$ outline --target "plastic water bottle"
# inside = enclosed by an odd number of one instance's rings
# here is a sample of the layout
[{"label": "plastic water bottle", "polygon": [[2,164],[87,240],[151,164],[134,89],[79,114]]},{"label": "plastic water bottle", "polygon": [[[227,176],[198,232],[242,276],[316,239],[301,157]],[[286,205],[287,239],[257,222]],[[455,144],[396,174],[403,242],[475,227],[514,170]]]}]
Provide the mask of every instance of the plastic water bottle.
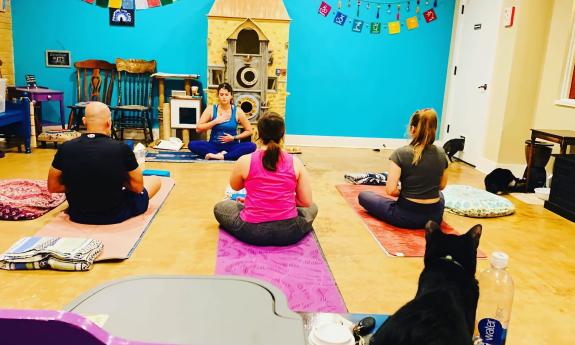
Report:
[{"label": "plastic water bottle", "polygon": [[502,252],[493,252],[490,259],[491,267],[481,272],[478,279],[480,291],[476,317],[476,325],[474,337],[474,344],[478,345],[482,344],[487,345],[505,345],[511,311],[514,291],[514,285],[511,277],[506,269],[509,258],[507,254]]}]

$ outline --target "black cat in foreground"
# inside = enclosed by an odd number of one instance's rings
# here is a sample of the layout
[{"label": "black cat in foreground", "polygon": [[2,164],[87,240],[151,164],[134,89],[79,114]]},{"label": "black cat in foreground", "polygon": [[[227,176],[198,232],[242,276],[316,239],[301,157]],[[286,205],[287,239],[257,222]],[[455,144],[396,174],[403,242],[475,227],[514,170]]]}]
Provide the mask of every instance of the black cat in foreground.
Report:
[{"label": "black cat in foreground", "polygon": [[456,138],[454,139],[448,140],[443,146],[443,148],[451,163],[452,161],[453,163],[452,157],[458,152],[463,150],[464,149],[465,139],[461,138]]},{"label": "black cat in foreground", "polygon": [[420,276],[418,288],[415,298],[406,304],[384,322],[371,339],[370,345],[471,345],[479,292],[478,282],[475,278],[477,249],[482,231],[482,226],[478,224],[473,227],[465,234],[460,236],[443,233],[435,222],[429,221],[426,226],[426,248],[424,260],[424,268]]}]

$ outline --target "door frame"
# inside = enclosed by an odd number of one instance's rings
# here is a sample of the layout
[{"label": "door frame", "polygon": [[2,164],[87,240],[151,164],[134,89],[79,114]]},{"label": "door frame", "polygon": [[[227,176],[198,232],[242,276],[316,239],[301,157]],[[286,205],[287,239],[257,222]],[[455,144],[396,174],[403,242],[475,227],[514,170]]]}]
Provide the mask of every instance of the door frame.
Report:
[{"label": "door frame", "polygon": [[[452,27],[452,35],[445,89],[443,107],[444,110],[441,117],[440,136],[440,141],[444,143],[450,138],[447,129],[450,121],[453,117],[453,110],[454,104],[453,100],[455,91],[455,80],[454,69],[457,64],[459,56],[458,55],[460,48],[462,37],[463,21],[462,6],[466,5],[469,0],[455,0],[454,17],[454,23]],[[480,167],[484,165],[486,159],[484,155],[486,133],[484,133],[483,146],[481,149],[482,154],[479,158],[475,165],[471,165],[482,170]],[[499,2],[499,24],[500,26],[501,15],[504,5],[503,0],[495,0]],[[497,30],[494,38],[497,43],[499,39],[500,30]],[[487,98],[487,102],[491,104],[491,93]],[[493,77],[492,72],[489,82],[491,84]]]}]

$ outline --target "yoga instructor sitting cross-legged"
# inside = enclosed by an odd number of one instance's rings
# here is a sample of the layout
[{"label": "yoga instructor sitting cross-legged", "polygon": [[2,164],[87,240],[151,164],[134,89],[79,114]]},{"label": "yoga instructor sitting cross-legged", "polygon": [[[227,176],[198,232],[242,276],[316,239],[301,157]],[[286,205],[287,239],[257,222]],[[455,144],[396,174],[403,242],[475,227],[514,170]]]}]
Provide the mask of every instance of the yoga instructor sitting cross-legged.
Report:
[{"label": "yoga instructor sitting cross-legged", "polygon": [[[231,85],[224,83],[218,86],[217,91],[219,103],[211,107],[207,107],[203,113],[196,128],[197,133],[201,133],[211,129],[209,141],[191,141],[188,145],[189,150],[206,159],[223,160],[235,160],[244,155],[254,152],[257,146],[251,142],[239,142],[240,139],[249,138],[252,134],[252,128],[244,112],[232,104],[233,92]],[[237,129],[239,123],[244,129],[243,133],[237,134]]]}]

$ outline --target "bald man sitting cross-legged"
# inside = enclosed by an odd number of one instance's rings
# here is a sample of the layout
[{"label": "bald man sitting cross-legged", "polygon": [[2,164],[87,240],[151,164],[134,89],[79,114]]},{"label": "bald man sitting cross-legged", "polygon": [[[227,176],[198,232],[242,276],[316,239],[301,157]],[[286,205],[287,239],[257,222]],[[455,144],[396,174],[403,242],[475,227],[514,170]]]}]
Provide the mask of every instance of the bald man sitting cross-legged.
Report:
[{"label": "bald man sitting cross-legged", "polygon": [[158,177],[143,177],[142,172],[131,149],[125,144],[110,138],[111,130],[111,114],[109,109],[105,104],[98,102],[91,102],[86,107],[83,122],[88,131],[80,137],[62,144],[55,156],[48,174],[48,188],[51,193],[65,192],[69,205],[68,214],[73,222],[88,224],[108,224],[119,223],[129,218],[143,213],[147,210],[149,200],[160,188],[161,182]]}]

